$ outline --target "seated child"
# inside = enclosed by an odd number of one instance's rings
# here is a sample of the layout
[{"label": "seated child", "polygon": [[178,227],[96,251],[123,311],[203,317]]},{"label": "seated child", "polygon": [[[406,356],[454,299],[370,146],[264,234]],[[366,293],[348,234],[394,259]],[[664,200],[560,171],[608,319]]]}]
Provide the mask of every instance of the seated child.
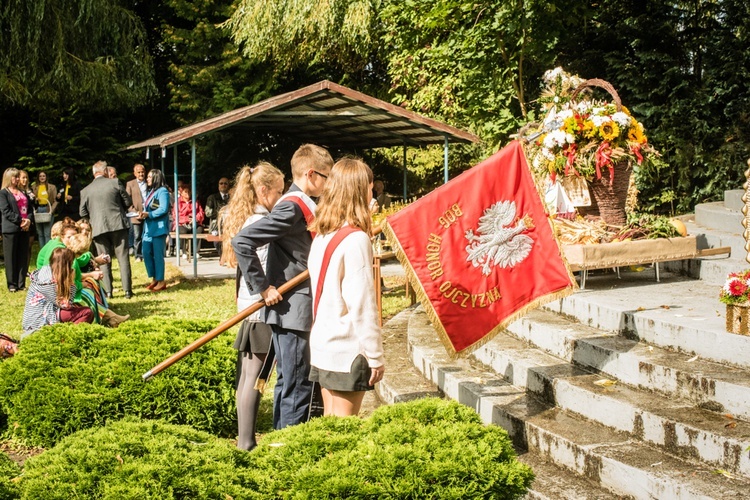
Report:
[{"label": "seated child", "polygon": [[90,323],[93,319],[93,312],[89,308],[76,305],[72,302],[76,294],[75,279],[75,273],[73,269],[74,253],[66,248],[55,248],[50,257],[49,264],[38,269],[31,274],[30,285],[27,294],[22,324],[24,332],[22,338],[27,336],[45,326],[63,322],[79,323],[84,322]]}]

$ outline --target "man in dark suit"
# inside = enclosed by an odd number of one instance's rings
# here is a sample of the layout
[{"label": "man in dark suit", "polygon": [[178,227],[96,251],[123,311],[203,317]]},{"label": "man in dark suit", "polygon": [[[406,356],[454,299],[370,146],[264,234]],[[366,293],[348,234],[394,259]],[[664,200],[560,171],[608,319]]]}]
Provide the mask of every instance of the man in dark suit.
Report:
[{"label": "man in dark suit", "polygon": [[[128,253],[128,225],[126,214],[128,208],[132,206],[132,200],[122,183],[115,179],[109,179],[106,175],[106,169],[107,165],[105,161],[99,161],[93,165],[94,180],[85,188],[81,191],[80,214],[82,218],[89,218],[92,229],[93,240],[98,254],[114,255],[118,260],[123,290],[126,298],[132,298],[131,274],[130,263]],[[111,264],[100,265],[103,276],[103,287],[108,296],[112,297],[112,277]]]},{"label": "man in dark suit", "polygon": [[[330,154],[319,146],[304,144],[295,153],[291,162],[294,182],[287,193],[277,203],[269,215],[242,229],[232,240],[240,270],[251,292],[260,293],[266,304],[264,321],[273,328],[273,348],[275,352],[277,380],[274,392],[274,428],[279,429],[307,421],[313,394],[313,384],[308,379],[310,368],[309,337],[312,324],[312,293],[309,279],[284,295],[283,300],[276,288],[307,269],[307,259],[313,238],[306,228],[314,215],[315,203],[312,198],[321,194],[333,164]],[[256,250],[268,243],[266,272],[262,266]]]},{"label": "man in dark suit", "polygon": [[[133,201],[129,211],[135,213],[140,213],[144,211],[143,200],[146,196],[147,185],[145,167],[141,164],[135,164],[133,171],[135,178],[129,181],[126,185],[126,191]],[[136,261],[143,261],[143,256],[142,251],[143,221],[138,217],[131,217],[130,222],[132,226],[133,234],[134,253]]]},{"label": "man in dark suit", "polygon": [[[219,235],[219,213],[221,209],[229,203],[229,179],[223,176],[219,181],[218,186],[219,192],[209,196],[206,203],[205,214],[210,220],[209,227],[209,233],[215,236]],[[217,240],[214,244],[221,261],[222,251],[222,243]]]}]

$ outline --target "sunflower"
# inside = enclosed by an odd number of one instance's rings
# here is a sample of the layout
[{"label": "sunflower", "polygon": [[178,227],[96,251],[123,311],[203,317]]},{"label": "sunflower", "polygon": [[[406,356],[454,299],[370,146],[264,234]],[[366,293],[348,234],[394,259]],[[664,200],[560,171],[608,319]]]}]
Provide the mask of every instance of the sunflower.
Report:
[{"label": "sunflower", "polygon": [[637,143],[641,144],[647,142],[647,139],[644,133],[644,128],[641,123],[637,123],[635,126],[631,127],[628,131],[628,141]]},{"label": "sunflower", "polygon": [[586,119],[583,123],[582,134],[585,138],[593,139],[596,134],[596,128],[594,124],[590,119]]},{"label": "sunflower", "polygon": [[611,141],[618,138],[620,134],[620,129],[616,122],[609,120],[601,125],[599,128],[599,133],[604,141]]}]

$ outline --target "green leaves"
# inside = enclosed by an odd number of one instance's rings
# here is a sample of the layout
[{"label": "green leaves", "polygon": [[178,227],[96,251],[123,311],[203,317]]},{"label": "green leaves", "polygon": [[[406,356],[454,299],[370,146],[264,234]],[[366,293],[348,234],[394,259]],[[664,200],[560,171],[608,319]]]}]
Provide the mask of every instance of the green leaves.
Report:
[{"label": "green leaves", "polygon": [[23,348],[17,356],[0,365],[0,407],[7,416],[11,434],[35,445],[49,446],[75,431],[101,425],[128,415],[150,418],[160,418],[170,422],[185,424],[223,436],[233,436],[236,430],[236,414],[234,406],[234,376],[236,355],[230,344],[230,335],[219,337],[146,383],[140,378],[143,373],[210,329],[214,325],[204,321],[169,321],[159,318],[127,322],[114,331],[97,325],[79,325],[61,324],[43,329],[23,340]]},{"label": "green leaves", "polygon": [[141,20],[115,0],[89,0],[85,2],[8,0],[0,10],[0,102],[18,104],[38,109],[65,108],[73,105],[100,111],[134,107],[155,94],[151,60]]}]

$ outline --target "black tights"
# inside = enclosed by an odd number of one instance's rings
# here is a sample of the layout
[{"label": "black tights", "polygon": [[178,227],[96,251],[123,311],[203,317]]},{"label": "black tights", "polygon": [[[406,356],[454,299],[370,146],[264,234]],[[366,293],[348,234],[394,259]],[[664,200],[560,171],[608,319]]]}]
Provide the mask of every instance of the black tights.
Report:
[{"label": "black tights", "polygon": [[256,424],[258,411],[262,397],[262,394],[254,386],[266,358],[266,354],[262,354],[238,351],[237,368],[236,402],[238,422],[238,449],[250,450],[256,447]]}]

